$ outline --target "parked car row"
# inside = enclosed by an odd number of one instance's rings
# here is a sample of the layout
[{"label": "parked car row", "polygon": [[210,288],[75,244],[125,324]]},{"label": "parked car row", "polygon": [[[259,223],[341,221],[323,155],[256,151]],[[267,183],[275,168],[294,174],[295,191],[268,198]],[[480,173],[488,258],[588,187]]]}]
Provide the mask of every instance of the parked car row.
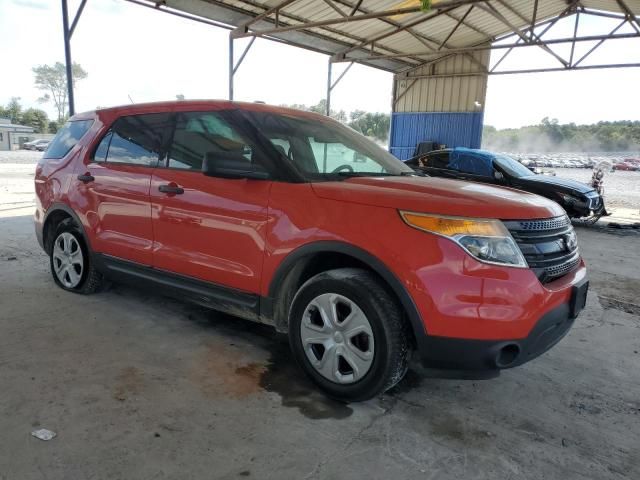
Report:
[{"label": "parked car row", "polygon": [[44,139],[37,139],[23,144],[23,148],[27,150],[30,150],[45,151],[48,147],[50,143],[50,140]]},{"label": "parked car row", "polygon": [[640,159],[634,158],[627,158],[620,162],[614,164],[613,167],[614,170],[629,171],[640,171]]},{"label": "parked car row", "polygon": [[514,158],[524,165],[528,167],[532,166],[542,168],[592,168],[594,164],[594,161],[590,159],[564,159],[542,158],[524,158],[515,154]]},{"label": "parked car row", "polygon": [[579,154],[565,153],[543,154],[528,154],[508,152],[500,152],[511,157],[538,173],[543,169],[547,169],[545,173],[550,169],[555,168],[592,168],[604,161],[610,162],[613,166],[613,170],[640,171],[640,158],[628,158],[619,154]]}]

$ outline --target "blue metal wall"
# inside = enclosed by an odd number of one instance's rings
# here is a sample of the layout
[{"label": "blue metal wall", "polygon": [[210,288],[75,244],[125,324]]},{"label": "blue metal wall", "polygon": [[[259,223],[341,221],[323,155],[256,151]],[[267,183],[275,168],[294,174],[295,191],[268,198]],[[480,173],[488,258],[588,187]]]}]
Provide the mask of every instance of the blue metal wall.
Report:
[{"label": "blue metal wall", "polygon": [[401,160],[405,160],[412,157],[417,144],[423,141],[435,141],[448,147],[462,146],[472,148],[480,148],[483,122],[483,111],[478,112],[397,112],[392,114],[390,136],[389,151]]}]

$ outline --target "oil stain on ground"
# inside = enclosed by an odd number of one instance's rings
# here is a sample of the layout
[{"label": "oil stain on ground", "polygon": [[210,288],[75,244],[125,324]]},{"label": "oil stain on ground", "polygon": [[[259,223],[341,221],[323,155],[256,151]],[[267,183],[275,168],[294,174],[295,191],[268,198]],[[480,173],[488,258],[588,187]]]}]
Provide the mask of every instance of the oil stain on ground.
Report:
[{"label": "oil stain on ground", "polygon": [[297,408],[305,417],[313,419],[342,419],[350,416],[354,411],[346,404],[332,400],[323,395],[316,386],[311,383],[295,363],[290,352],[288,344],[280,339],[273,339],[270,349],[271,356],[266,368],[261,376],[260,383],[261,387],[270,392],[274,392],[280,395],[283,406]]},{"label": "oil stain on ground", "polygon": [[203,354],[197,358],[195,366],[190,373],[190,378],[198,385],[206,396],[215,397],[222,394],[236,398],[243,398],[260,392],[259,377],[264,367],[258,364],[247,364],[243,351],[235,346],[219,341],[208,343]]},{"label": "oil stain on ground", "polygon": [[[198,384],[206,395],[215,396],[222,394],[238,398],[244,398],[265,391],[279,394],[283,406],[296,409],[308,419],[342,419],[350,416],[354,412],[348,405],[328,398],[311,382],[299,368],[290,352],[285,336],[277,333],[270,327],[223,315],[216,315],[208,324],[225,338],[208,343],[203,356],[199,356],[196,365],[190,375],[193,382]],[[269,352],[269,357],[266,362],[255,362],[247,361],[247,356],[240,344],[245,344]],[[189,317],[204,326],[198,319],[199,315]]]}]

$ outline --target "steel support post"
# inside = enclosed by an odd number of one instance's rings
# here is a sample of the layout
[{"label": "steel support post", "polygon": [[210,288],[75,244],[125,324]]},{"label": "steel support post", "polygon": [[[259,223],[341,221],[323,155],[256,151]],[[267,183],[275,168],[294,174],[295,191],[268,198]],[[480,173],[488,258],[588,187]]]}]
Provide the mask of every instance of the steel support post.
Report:
[{"label": "steel support post", "polygon": [[234,39],[232,35],[229,36],[228,61],[228,99],[233,102],[234,99]]},{"label": "steel support post", "polygon": [[325,114],[330,117],[331,107],[331,102],[332,80],[332,62],[330,58],[328,64],[327,84],[326,97],[326,109]]},{"label": "steel support post", "polygon": [[68,98],[69,116],[73,116],[75,112],[75,107],[73,83],[72,62],[71,56],[70,39],[69,21],[67,0],[61,0],[62,4],[63,30],[65,55],[66,77],[67,82]]}]

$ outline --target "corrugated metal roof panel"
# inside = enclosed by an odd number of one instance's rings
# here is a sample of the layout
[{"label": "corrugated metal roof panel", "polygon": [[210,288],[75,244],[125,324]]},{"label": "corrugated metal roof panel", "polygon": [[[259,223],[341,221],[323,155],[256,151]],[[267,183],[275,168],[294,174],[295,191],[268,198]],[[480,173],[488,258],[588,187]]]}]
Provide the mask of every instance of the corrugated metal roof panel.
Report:
[{"label": "corrugated metal roof panel", "polygon": [[[418,75],[437,75],[433,78],[405,79],[397,80],[398,88],[396,93],[398,100],[394,108],[394,112],[472,112],[477,111],[483,107],[485,99],[487,76],[449,77],[445,78],[436,76],[441,74],[473,72],[478,70],[478,63],[487,66],[489,59],[489,51],[473,52],[468,56],[454,56],[431,66],[424,66],[417,69],[413,74]],[[475,62],[469,58],[473,57]]]},{"label": "corrugated metal roof panel", "polygon": [[[431,12],[418,11],[382,18],[346,22],[271,35],[277,38],[302,47],[329,54],[334,54],[359,47],[364,41],[385,37],[375,41],[373,49],[368,44],[365,49],[357,49],[348,55],[358,58],[371,53],[406,53],[423,52],[429,48],[437,48],[449,35],[460,19],[464,17],[464,21],[450,37],[443,48],[456,48],[477,45],[512,32],[511,25],[517,28],[525,27],[531,23],[534,2],[527,0],[496,0],[489,4],[499,12],[497,16],[487,11],[487,3],[470,0],[433,0]],[[234,26],[238,26],[282,3],[282,0],[163,0],[168,7]],[[340,18],[340,14],[329,3],[349,17],[356,4],[356,0],[295,0],[281,8],[279,15],[280,25],[294,25]],[[419,7],[421,0],[368,0],[361,3],[356,15]],[[408,58],[363,60],[362,63],[397,72],[416,65],[419,61]],[[541,21],[558,15],[568,7],[566,0],[539,0],[536,20]],[[582,0],[581,4],[588,8],[621,13],[622,9],[616,0]],[[253,24],[251,29],[266,30],[274,28],[274,15]],[[636,14],[640,16],[640,0],[625,0],[625,4]],[[422,18],[426,20],[409,28],[404,27]],[[156,0],[142,0],[154,5]]]}]

